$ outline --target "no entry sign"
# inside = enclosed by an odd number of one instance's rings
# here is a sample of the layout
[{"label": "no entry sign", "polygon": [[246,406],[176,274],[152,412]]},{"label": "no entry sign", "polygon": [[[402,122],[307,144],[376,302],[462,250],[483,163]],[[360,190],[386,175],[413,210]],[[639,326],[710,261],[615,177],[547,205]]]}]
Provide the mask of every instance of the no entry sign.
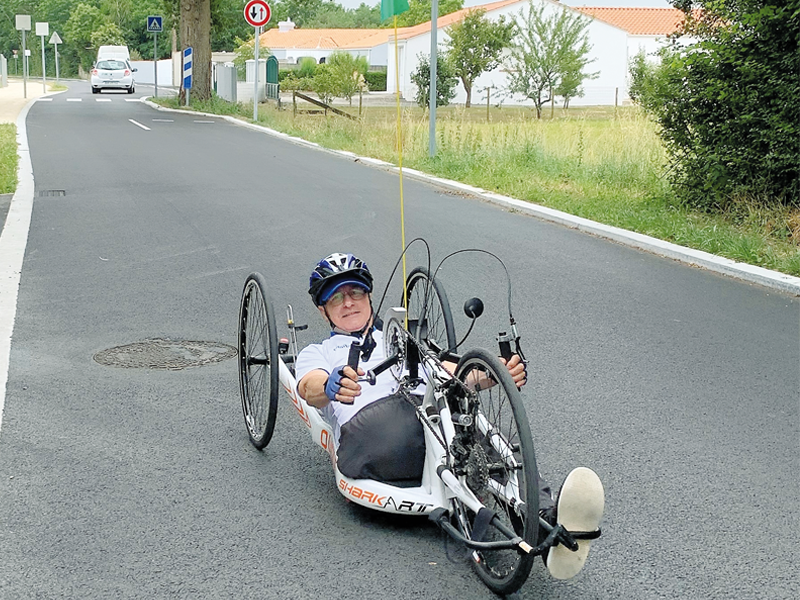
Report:
[{"label": "no entry sign", "polygon": [[245,6],[244,11],[244,15],[247,22],[254,27],[260,27],[266,25],[269,21],[271,17],[271,9],[265,0],[250,0]]}]

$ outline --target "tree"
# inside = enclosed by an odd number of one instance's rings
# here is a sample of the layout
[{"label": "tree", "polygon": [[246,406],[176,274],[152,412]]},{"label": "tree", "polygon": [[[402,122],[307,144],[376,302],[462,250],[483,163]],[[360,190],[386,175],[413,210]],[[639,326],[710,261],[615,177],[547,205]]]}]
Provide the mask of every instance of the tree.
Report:
[{"label": "tree", "polygon": [[527,13],[521,10],[515,29],[515,36],[510,47],[508,89],[511,94],[520,94],[533,101],[537,112],[537,118],[541,118],[541,110],[565,80],[571,80],[570,89],[576,89],[575,82],[597,74],[586,74],[582,71],[592,60],[587,57],[591,48],[586,31],[589,20],[582,15],[561,7],[556,7],[542,3],[537,8],[530,1]]},{"label": "tree", "polygon": [[[447,106],[455,96],[457,81],[445,56],[437,54],[436,106]],[[417,87],[415,102],[422,108],[429,107],[430,93],[430,56],[425,54],[418,54],[418,67],[410,76],[411,80]]]},{"label": "tree", "polygon": [[486,71],[491,71],[498,66],[502,52],[509,44],[514,32],[514,23],[506,22],[502,16],[496,23],[487,19],[483,10],[468,11],[464,19],[447,29],[450,39],[445,43],[448,49],[447,56],[455,74],[461,81],[466,93],[466,108],[471,106],[472,85],[476,78]]},{"label": "tree", "polygon": [[[183,47],[192,47],[193,51],[192,70],[192,97],[201,100],[208,100],[211,96],[211,0],[180,0],[180,39]],[[184,98],[184,89],[180,96]]]},{"label": "tree", "polygon": [[659,124],[670,162],[669,175],[676,191],[686,204],[708,210],[750,211],[753,205],[778,204],[800,209],[800,58],[797,33],[800,29],[800,0],[773,2],[762,0],[681,0],[673,3],[688,14],[684,32],[700,40],[691,46],[676,46],[663,51],[660,66],[647,68],[638,61],[632,65],[634,97]]},{"label": "tree", "polygon": [[273,9],[273,15],[269,26],[275,27],[279,21],[283,21],[290,19],[299,27],[306,27],[322,8],[323,4],[323,0],[278,0],[274,5],[270,4]]},{"label": "tree", "polygon": [[[399,27],[408,27],[427,22],[431,20],[432,6],[432,0],[409,0],[409,10],[397,16],[397,23]],[[440,0],[438,4],[438,16],[443,16],[459,10],[463,7],[463,0]],[[394,21],[391,19],[386,21],[385,26],[392,26]]]},{"label": "tree", "polygon": [[92,66],[96,57],[97,47],[92,45],[92,34],[104,25],[104,19],[99,9],[94,6],[81,2],[74,7],[64,28],[65,39],[69,40],[69,46],[67,51],[75,56],[80,67],[88,71]]},{"label": "tree", "polygon": [[365,57],[356,58],[347,52],[341,51],[336,51],[329,56],[326,62],[335,83],[335,96],[347,99],[352,106],[352,97],[358,93],[360,81],[363,81],[363,75],[368,71],[368,64]]}]

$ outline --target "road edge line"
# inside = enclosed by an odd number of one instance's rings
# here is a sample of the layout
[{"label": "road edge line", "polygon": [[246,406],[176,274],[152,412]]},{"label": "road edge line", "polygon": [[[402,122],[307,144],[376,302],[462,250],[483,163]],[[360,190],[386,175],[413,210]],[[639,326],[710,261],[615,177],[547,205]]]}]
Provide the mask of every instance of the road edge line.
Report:
[{"label": "road edge line", "polygon": [[35,186],[27,136],[26,123],[27,114],[37,99],[31,99],[18,115],[17,121],[18,185],[10,204],[5,224],[0,235],[0,433],[2,429],[7,384],[9,375],[11,342],[14,329],[22,268],[31,221]]}]

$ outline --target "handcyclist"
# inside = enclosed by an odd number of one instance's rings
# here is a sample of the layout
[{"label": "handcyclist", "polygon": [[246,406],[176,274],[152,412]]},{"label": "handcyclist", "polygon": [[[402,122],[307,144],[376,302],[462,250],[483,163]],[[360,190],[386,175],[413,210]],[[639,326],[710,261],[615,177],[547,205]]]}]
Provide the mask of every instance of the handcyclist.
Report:
[{"label": "handcyclist", "polygon": [[[354,479],[371,479],[397,486],[419,486],[425,459],[424,433],[411,397],[397,392],[398,383],[387,373],[378,375],[374,385],[362,386],[357,379],[384,360],[381,324],[372,307],[373,276],[365,263],[352,254],[334,253],[318,262],[310,275],[309,292],[314,303],[331,328],[330,337],[321,343],[309,345],[299,353],[296,363],[297,390],[308,404],[318,409],[332,428],[338,469],[345,476]],[[581,467],[570,473],[560,491],[557,506],[547,485],[540,478],[540,513],[554,525],[557,520],[571,530],[595,531],[603,511],[603,486],[593,471]],[[561,579],[572,577],[583,567],[589,544],[583,541],[578,552],[557,553],[563,546],[552,548],[546,561],[552,574]],[[526,383],[527,375],[524,363],[516,353],[505,364],[515,384],[520,388]],[[347,365],[350,348],[355,340],[364,348],[357,370]]]}]

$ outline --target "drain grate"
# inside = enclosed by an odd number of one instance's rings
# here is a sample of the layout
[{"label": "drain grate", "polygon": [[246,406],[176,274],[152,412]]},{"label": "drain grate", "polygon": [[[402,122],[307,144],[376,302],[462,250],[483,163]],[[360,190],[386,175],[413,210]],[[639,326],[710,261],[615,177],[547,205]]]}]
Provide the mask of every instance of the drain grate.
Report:
[{"label": "drain grate", "polygon": [[57,197],[66,196],[65,190],[40,190],[38,195],[41,197]]},{"label": "drain grate", "polygon": [[101,365],[125,368],[139,368],[169,370],[179,370],[223,361],[235,357],[237,353],[236,349],[229,345],[217,342],[159,339],[148,339],[139,342],[115,347],[98,352],[94,356],[94,360]]}]

